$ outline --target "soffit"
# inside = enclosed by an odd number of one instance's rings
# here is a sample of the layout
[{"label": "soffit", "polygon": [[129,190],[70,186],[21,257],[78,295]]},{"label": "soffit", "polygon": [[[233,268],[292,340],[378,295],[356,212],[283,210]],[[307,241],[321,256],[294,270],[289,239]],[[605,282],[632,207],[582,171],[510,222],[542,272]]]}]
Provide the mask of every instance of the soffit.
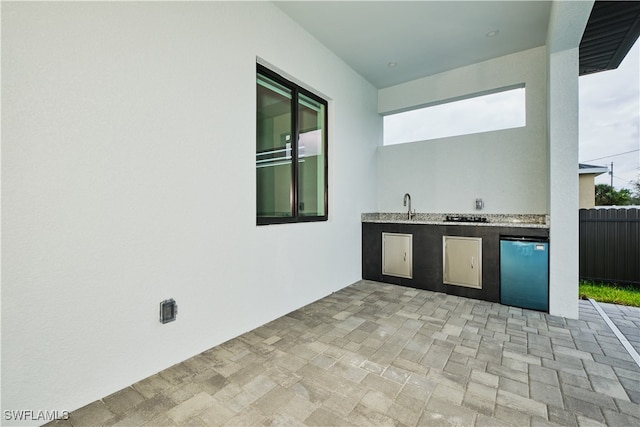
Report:
[{"label": "soffit", "polygon": [[587,25],[580,44],[580,62],[579,71],[581,75],[617,68],[640,35],[640,2],[634,1],[596,1],[591,12]]}]

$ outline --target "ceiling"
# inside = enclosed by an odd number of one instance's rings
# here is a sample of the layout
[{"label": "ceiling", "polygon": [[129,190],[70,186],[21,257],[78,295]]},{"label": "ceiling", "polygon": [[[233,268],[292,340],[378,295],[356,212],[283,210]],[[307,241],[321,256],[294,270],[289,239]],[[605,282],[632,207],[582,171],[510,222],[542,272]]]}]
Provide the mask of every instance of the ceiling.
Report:
[{"label": "ceiling", "polygon": [[551,5],[550,1],[310,1],[281,2],[275,1],[276,5],[377,88],[383,88],[497,57],[544,45],[546,41]]}]

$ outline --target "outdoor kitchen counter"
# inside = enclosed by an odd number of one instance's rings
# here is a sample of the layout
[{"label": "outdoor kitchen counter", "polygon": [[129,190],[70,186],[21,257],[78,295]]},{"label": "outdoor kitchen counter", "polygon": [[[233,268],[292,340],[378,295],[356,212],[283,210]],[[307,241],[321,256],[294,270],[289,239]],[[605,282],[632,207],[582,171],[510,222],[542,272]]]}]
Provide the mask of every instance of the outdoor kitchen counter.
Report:
[{"label": "outdoor kitchen counter", "polygon": [[447,221],[446,216],[461,216],[458,214],[416,213],[411,220],[407,219],[407,213],[363,213],[360,221],[370,223],[390,223],[405,224],[428,225],[457,225],[487,227],[497,227],[536,228],[549,229],[549,223],[548,215],[505,214],[485,214],[481,215],[465,214],[463,216],[476,216],[486,218],[488,222],[469,222]]},{"label": "outdoor kitchen counter", "polygon": [[[549,239],[549,224],[545,215],[506,215],[486,214],[482,215],[464,214],[450,214],[449,216],[479,217],[486,218],[488,222],[468,222],[446,221],[447,214],[418,214],[409,221],[406,213],[362,213],[362,275],[363,279],[395,284],[494,302],[500,302],[500,240],[505,237],[512,237],[543,239]],[[445,236],[481,239],[482,289],[453,285],[445,285],[443,279],[443,240]],[[392,233],[410,235],[412,240],[412,277],[400,277],[383,274],[382,265],[382,233]]]}]

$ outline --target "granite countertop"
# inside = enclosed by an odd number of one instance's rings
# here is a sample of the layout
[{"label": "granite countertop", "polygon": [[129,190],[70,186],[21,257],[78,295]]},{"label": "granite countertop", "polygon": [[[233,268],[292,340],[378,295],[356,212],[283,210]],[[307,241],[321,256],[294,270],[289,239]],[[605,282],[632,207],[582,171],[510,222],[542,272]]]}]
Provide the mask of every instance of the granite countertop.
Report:
[{"label": "granite countertop", "polygon": [[[407,219],[407,212],[403,213],[363,213],[361,216],[361,222],[384,223],[419,224],[434,225],[459,225],[487,227],[515,227],[538,228],[549,228],[549,215],[531,214],[456,214],[416,213],[411,220]],[[461,215],[472,217],[482,217],[487,219],[487,222],[458,222],[445,220],[447,216],[459,216]]]}]

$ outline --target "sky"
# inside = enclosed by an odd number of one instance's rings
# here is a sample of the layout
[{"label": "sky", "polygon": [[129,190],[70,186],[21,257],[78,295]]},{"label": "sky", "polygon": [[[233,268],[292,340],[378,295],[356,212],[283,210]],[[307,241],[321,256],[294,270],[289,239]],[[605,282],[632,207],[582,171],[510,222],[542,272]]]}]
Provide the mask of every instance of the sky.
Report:
[{"label": "sky", "polygon": [[[579,77],[580,114],[579,161],[583,163],[609,167],[613,161],[613,184],[616,189],[626,188],[631,189],[630,181],[636,181],[640,176],[640,40],[637,41],[617,69]],[[612,179],[608,173],[596,177],[595,184],[610,184]]]},{"label": "sky", "polygon": [[526,126],[525,99],[525,89],[523,87],[500,92],[422,108],[384,117],[384,141],[385,145],[433,139],[438,138]]},{"label": "sky", "polygon": [[[640,178],[640,40],[636,42],[617,69],[579,77],[579,162],[608,167],[613,162],[614,175],[613,184],[616,189],[632,188],[630,182]],[[522,91],[514,90],[499,94],[407,112],[403,114],[384,116],[384,141],[386,145],[492,130],[523,126],[524,102]],[[611,184],[611,176],[605,173],[596,178],[595,183]]]}]

